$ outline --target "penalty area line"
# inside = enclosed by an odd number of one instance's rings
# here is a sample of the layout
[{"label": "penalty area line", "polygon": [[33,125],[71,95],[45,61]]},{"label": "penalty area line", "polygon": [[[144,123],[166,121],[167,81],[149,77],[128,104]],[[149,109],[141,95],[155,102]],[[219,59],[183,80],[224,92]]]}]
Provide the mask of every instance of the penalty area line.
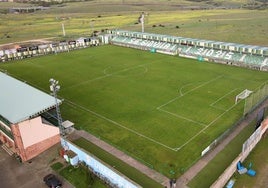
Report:
[{"label": "penalty area line", "polygon": [[240,101],[236,104],[232,105],[232,106],[217,117],[205,127],[198,132],[198,133],[193,136],[186,142],[184,144],[177,148],[174,149],[177,151],[178,151],[187,145],[194,139],[202,133],[214,123],[226,113],[228,112],[233,108],[240,102],[242,101],[242,100]]},{"label": "penalty area line", "polygon": [[222,75],[220,76],[219,76],[215,78],[205,82],[202,84],[201,84],[194,88],[186,92],[182,95],[180,95],[163,104],[157,107],[157,109],[159,109],[171,103],[185,95],[197,89],[199,89],[199,88],[204,86],[210,83],[223,77]]},{"label": "penalty area line", "polygon": [[87,108],[77,104],[67,99],[64,100],[68,103],[70,104],[68,105],[74,105],[72,106],[77,107],[96,116],[111,123],[120,127],[124,129],[128,130],[128,131],[133,133],[150,141],[154,143],[162,146],[173,151],[176,151],[176,149],[170,147],[164,144],[153,139],[148,137],[133,130],[127,127],[126,127],[123,125],[108,118],[93,111]]},{"label": "penalty area line", "polygon": [[240,88],[235,88],[237,89],[234,89],[221,97],[217,99],[217,100],[210,104],[210,106],[214,107],[214,105],[222,99],[224,98],[235,91],[239,89]]},{"label": "penalty area line", "polygon": [[166,110],[160,109],[156,109],[158,110],[166,113],[170,115],[174,116],[178,118],[183,119],[190,122],[203,126],[207,126],[207,124],[204,124],[204,123],[193,120],[186,117],[184,117],[180,115],[170,112]]},{"label": "penalty area line", "polygon": [[[110,66],[108,67],[103,70],[103,74],[108,76],[115,75],[117,74],[114,74],[119,72],[116,72],[108,73],[108,70],[112,68],[112,66]],[[139,72],[138,74],[144,74],[148,72],[148,68],[144,65],[139,65],[139,66],[132,69],[136,69],[141,67],[145,70]],[[127,77],[125,76],[120,76],[123,77]]]}]

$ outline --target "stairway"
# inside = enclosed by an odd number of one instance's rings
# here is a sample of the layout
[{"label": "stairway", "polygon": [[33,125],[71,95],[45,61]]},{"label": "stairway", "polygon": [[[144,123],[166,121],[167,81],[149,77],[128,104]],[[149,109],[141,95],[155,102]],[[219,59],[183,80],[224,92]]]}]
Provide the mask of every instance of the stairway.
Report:
[{"label": "stairway", "polygon": [[1,146],[11,157],[14,153],[11,148],[10,148],[5,144],[4,144]]}]

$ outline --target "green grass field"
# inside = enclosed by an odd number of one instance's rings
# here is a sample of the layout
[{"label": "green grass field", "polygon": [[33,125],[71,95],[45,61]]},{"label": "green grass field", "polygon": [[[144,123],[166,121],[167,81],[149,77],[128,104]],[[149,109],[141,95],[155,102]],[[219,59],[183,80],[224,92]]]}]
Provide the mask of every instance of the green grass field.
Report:
[{"label": "green grass field", "polygon": [[48,80],[52,77],[60,81],[61,89],[59,96],[65,100],[61,107],[63,118],[75,122],[76,128],[85,130],[114,145],[130,155],[169,177],[177,177],[193,164],[200,157],[201,151],[205,148],[241,117],[243,113],[243,100],[235,106],[235,96],[245,89],[255,90],[268,79],[268,73],[251,70],[176,57],[113,46],[102,46],[55,55],[32,58],[10,63],[0,63],[0,69],[7,70],[10,75],[26,81],[30,84],[49,93],[49,84]]}]

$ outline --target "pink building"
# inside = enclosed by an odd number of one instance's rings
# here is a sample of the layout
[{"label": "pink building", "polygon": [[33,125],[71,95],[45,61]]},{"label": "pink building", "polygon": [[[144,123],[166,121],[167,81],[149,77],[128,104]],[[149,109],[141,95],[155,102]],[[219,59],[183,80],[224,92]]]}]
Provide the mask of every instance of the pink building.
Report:
[{"label": "pink building", "polygon": [[[27,84],[11,77],[6,74],[0,72],[0,86],[1,90],[0,95],[0,140],[4,149],[11,154],[14,154],[20,157],[22,161],[27,161],[33,158],[57,143],[60,141],[60,135],[59,128],[51,123],[51,119],[56,122],[54,111],[56,105],[54,97],[34,88]],[[59,99],[57,102],[62,103]]]}]

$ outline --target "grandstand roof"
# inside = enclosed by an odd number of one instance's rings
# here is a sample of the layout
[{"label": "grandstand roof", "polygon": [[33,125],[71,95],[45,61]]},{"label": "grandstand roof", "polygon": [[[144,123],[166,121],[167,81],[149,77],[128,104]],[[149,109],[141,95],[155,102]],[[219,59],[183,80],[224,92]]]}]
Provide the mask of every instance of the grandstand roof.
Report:
[{"label": "grandstand roof", "polygon": [[120,30],[115,30],[116,32],[121,33],[133,33],[137,35],[148,35],[158,37],[167,37],[176,39],[180,39],[181,40],[190,42],[191,41],[198,41],[205,42],[211,44],[218,44],[230,46],[240,47],[244,48],[248,48],[260,50],[268,51],[268,47],[264,46],[258,46],[252,45],[240,44],[227,42],[217,41],[209,40],[199,39],[187,38],[176,36],[170,36],[161,34],[143,33],[134,31]]},{"label": "grandstand roof", "polygon": [[[55,107],[55,101],[54,97],[47,94],[37,89],[6,74],[0,72],[0,86],[1,90],[0,95],[0,115],[13,124],[23,121],[40,114],[54,107]],[[58,98],[58,103],[62,103],[61,102]]]}]

